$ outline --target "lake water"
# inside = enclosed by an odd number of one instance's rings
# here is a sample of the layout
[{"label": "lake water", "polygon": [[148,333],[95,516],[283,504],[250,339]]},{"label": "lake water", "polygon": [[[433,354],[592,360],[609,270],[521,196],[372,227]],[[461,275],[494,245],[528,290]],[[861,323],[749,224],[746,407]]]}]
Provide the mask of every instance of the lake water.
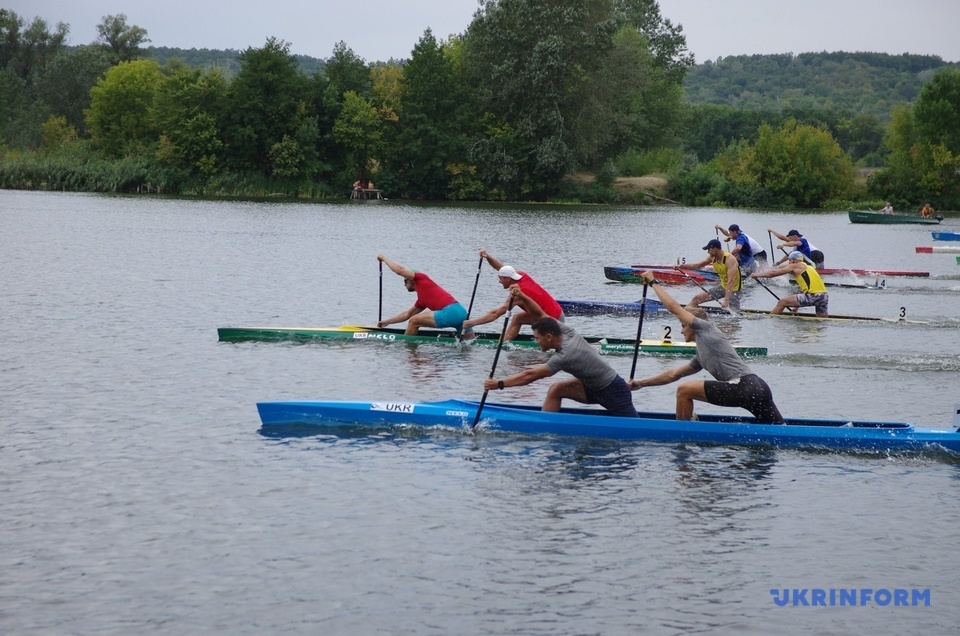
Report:
[{"label": "lake water", "polygon": [[[0,334],[0,632],[11,634],[586,634],[955,633],[960,536],[960,460],[951,456],[822,453],[667,444],[599,442],[426,430],[335,434],[323,428],[279,435],[261,430],[255,404],[260,399],[478,399],[494,353],[488,348],[339,343],[294,344],[218,343],[217,326],[328,326],[375,323],[379,304],[377,252],[428,273],[467,305],[476,278],[479,247],[530,273],[559,298],[636,301],[642,287],[607,282],[602,266],[699,259],[716,223],[737,223],[765,245],[768,227],[799,230],[827,254],[827,265],[931,271],[931,279],[890,278],[884,290],[831,289],[831,312],[920,319],[924,324],[812,322],[754,317],[717,321],[734,341],[769,346],[770,356],[749,363],[770,385],[784,415],[894,420],[945,428],[960,397],[960,268],[952,255],[916,255],[913,247],[932,243],[928,227],[850,225],[844,213],[808,214],[712,209],[204,201],[0,191]],[[930,591],[919,605],[778,606],[770,590],[852,589]],[[633,318],[569,318],[582,333],[634,337]],[[384,315],[413,304],[399,277],[384,271]],[[492,270],[484,266],[474,312],[490,309],[505,297]],[[675,386],[635,392],[640,409],[673,411]],[[498,369],[504,375],[544,360],[537,351],[504,351]],[[539,402],[552,379],[499,394],[501,400]],[[678,324],[668,315],[647,314],[643,336],[658,337]],[[640,357],[638,378],[678,364],[678,359]],[[743,306],[769,309],[776,301],[752,283]],[[622,375],[629,375],[630,357],[608,357]],[[674,287],[684,302],[697,288]],[[960,219],[949,218],[942,229],[958,231]]]}]

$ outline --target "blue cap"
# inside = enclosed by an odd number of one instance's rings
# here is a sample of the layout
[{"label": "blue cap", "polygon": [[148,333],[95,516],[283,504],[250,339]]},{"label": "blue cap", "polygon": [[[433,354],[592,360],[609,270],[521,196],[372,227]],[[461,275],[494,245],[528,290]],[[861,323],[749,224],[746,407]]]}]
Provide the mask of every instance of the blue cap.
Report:
[{"label": "blue cap", "polygon": [[801,251],[794,251],[789,254],[789,259],[794,260],[802,260],[804,256]]}]

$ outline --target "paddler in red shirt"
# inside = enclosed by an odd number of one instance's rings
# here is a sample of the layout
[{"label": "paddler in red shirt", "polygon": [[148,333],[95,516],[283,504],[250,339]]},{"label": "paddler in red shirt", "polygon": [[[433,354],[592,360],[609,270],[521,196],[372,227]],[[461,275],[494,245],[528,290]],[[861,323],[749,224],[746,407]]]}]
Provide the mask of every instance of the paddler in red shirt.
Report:
[{"label": "paddler in red shirt", "polygon": [[463,323],[467,316],[466,309],[450,294],[425,274],[405,267],[390,260],[382,254],[378,254],[377,259],[388,266],[393,272],[403,277],[406,290],[417,293],[417,300],[412,307],[390,318],[379,321],[376,326],[381,327],[409,320],[405,331],[405,335],[416,335],[421,327],[454,328],[459,335],[463,327]]},{"label": "paddler in red shirt", "polygon": [[[545,314],[561,322],[565,320],[564,313],[557,301],[528,274],[503,263],[484,250],[480,250],[480,257],[486,260],[498,273],[499,282],[505,290],[516,284],[524,294],[536,303]],[[504,337],[505,341],[513,340],[519,333],[521,326],[531,324],[540,317],[528,311],[521,298],[517,298],[515,311]],[[468,339],[473,337],[472,327],[482,324],[490,323],[506,313],[509,307],[510,294],[502,305],[475,319],[467,320],[463,324],[467,330],[464,335]]]}]

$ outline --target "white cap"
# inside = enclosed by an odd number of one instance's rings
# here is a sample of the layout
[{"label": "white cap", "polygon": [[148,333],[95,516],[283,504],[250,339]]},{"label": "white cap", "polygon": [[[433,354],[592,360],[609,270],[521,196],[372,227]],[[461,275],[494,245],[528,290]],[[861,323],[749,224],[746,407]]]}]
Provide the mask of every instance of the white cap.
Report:
[{"label": "white cap", "polygon": [[499,270],[498,275],[500,277],[507,277],[513,280],[520,280],[522,277],[516,270],[513,266],[504,266]]}]

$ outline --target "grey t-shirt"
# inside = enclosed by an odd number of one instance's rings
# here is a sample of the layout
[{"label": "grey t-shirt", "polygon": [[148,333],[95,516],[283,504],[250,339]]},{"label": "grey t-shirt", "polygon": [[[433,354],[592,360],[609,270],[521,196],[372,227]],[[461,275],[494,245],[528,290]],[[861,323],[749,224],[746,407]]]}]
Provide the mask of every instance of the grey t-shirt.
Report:
[{"label": "grey t-shirt", "polygon": [[720,381],[726,381],[754,373],[750,369],[742,360],[725,336],[711,322],[695,317],[691,325],[696,334],[696,356],[688,363],[697,371],[704,369]]},{"label": "grey t-shirt", "polygon": [[607,387],[617,376],[616,371],[605,362],[597,351],[569,326],[560,323],[561,332],[563,336],[560,346],[552,356],[546,362],[547,366],[554,372],[565,371],[583,382],[585,386],[594,391],[599,391]]}]

